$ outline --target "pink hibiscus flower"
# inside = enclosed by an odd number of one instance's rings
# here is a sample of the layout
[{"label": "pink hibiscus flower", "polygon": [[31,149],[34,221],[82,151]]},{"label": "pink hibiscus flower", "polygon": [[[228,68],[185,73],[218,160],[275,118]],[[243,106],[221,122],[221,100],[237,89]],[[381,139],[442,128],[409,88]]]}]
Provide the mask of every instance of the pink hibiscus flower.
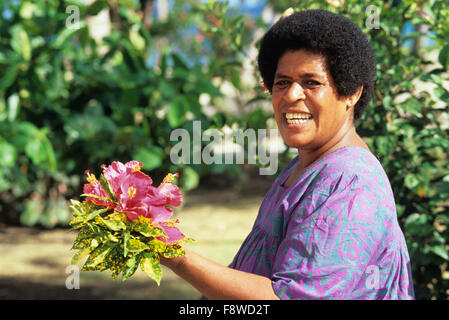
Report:
[{"label": "pink hibiscus flower", "polygon": [[149,186],[141,197],[137,197],[138,190],[132,198],[128,196],[134,192],[133,186],[129,187],[127,184],[123,184],[124,188],[131,188],[127,195],[122,196],[120,200],[122,207],[116,210],[121,210],[127,214],[128,218],[132,221],[139,216],[150,218],[152,223],[162,228],[165,232],[167,236],[159,239],[169,244],[178,241],[185,237],[172,221],[168,221],[173,215],[173,210],[167,206],[179,207],[182,202],[182,194],[179,188],[170,182],[179,175],[175,174],[169,174],[157,188],[153,186]]},{"label": "pink hibiscus flower", "polygon": [[94,202],[95,204],[112,208],[117,211],[125,213],[130,221],[133,221],[140,216],[151,218],[151,223],[164,229],[168,236],[160,239],[167,243],[173,243],[185,237],[178,228],[174,226],[174,222],[169,220],[173,215],[173,210],[166,206],[177,207],[182,204],[182,194],[177,185],[171,183],[178,174],[168,174],[163,181],[158,187],[154,187],[152,179],[147,175],[140,171],[143,162],[133,161],[124,164],[118,161],[112,162],[108,167],[102,165],[104,178],[109,182],[118,204],[109,199],[109,195],[105,192],[96,178],[87,171],[89,184],[84,185],[84,193],[98,196],[110,200],[103,200],[88,196],[85,200]]}]

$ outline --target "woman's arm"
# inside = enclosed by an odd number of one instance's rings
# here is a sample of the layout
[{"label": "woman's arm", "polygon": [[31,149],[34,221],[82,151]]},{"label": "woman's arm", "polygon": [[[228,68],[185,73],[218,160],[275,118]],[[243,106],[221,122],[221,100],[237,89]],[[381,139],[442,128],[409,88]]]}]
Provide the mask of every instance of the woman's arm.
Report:
[{"label": "woman's arm", "polygon": [[188,282],[205,296],[209,299],[218,300],[218,299],[239,300],[270,300],[279,299],[272,288],[272,283],[269,278],[237,270],[223,266],[201,256],[185,248],[186,255],[182,257],[168,259],[161,256],[161,263],[170,268],[179,276]]}]

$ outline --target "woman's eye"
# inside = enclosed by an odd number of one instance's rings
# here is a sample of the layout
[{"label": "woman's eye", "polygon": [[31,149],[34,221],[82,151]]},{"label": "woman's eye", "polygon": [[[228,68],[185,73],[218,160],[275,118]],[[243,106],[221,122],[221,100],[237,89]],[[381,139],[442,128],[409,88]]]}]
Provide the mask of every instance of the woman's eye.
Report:
[{"label": "woman's eye", "polygon": [[289,82],[286,80],[278,80],[280,81],[276,81],[275,84],[278,87],[283,88],[289,85]]},{"label": "woman's eye", "polygon": [[320,82],[313,80],[309,80],[304,83],[308,86],[319,86],[320,84]]}]

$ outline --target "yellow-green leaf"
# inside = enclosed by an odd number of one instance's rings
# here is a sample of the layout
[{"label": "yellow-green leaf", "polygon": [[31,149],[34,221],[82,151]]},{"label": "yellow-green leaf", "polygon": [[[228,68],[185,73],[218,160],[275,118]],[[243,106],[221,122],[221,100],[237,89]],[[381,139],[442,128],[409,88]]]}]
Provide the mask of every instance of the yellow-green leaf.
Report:
[{"label": "yellow-green leaf", "polygon": [[185,255],[185,251],[184,250],[180,245],[176,244],[172,244],[172,245],[167,246],[166,250],[162,253],[163,256],[167,258],[171,258],[183,256]]},{"label": "yellow-green leaf", "polygon": [[81,227],[82,225],[85,221],[84,216],[76,216],[71,220],[69,224],[76,229],[77,228]]},{"label": "yellow-green leaf", "polygon": [[146,249],[148,249],[148,246],[144,243],[136,239],[129,239],[128,246],[128,250],[131,252],[140,252]]},{"label": "yellow-green leaf", "polygon": [[117,247],[115,247],[106,258],[106,262],[111,272],[112,278],[115,279],[121,274],[126,266],[126,259]]},{"label": "yellow-green leaf", "polygon": [[85,217],[85,221],[89,221],[95,218],[96,216],[109,210],[108,208],[104,208],[102,209],[96,210],[92,212],[89,212],[87,216]]},{"label": "yellow-green leaf", "polygon": [[83,215],[83,209],[80,202],[76,200],[72,199],[70,200],[72,204],[70,207],[74,216],[78,216]]},{"label": "yellow-green leaf", "polygon": [[124,268],[122,280],[124,281],[126,280],[134,274],[140,262],[140,257],[135,255],[131,256],[126,262],[125,268]]},{"label": "yellow-green leaf", "polygon": [[164,242],[159,240],[155,238],[148,242],[148,246],[153,252],[162,253],[166,251],[167,246]]},{"label": "yellow-green leaf", "polygon": [[128,249],[129,245],[130,235],[129,231],[125,231],[123,235],[124,241],[123,239],[124,249],[124,257],[127,257],[129,251]]},{"label": "yellow-green leaf", "polygon": [[160,281],[162,277],[162,270],[160,266],[159,259],[158,255],[153,253],[144,253],[140,263],[140,267],[143,272],[148,276],[153,279],[157,282],[158,286],[160,285]]},{"label": "yellow-green leaf", "polygon": [[110,230],[115,231],[124,230],[126,229],[126,225],[123,221],[119,220],[111,219],[101,219],[102,221]]},{"label": "yellow-green leaf", "polygon": [[129,221],[126,214],[124,213],[115,211],[107,216],[106,215],[106,219],[115,220],[119,220],[125,223],[128,223]]},{"label": "yellow-green leaf", "polygon": [[177,243],[179,244],[191,242],[190,243],[196,242],[196,240],[192,238],[184,237],[184,238],[178,241]]},{"label": "yellow-green leaf", "polygon": [[109,182],[104,176],[105,175],[101,174],[100,179],[100,183],[104,191],[106,191],[111,199],[114,201],[116,201],[116,198],[114,193],[112,187]]},{"label": "yellow-green leaf", "polygon": [[77,239],[75,240],[71,249],[80,249],[89,248],[91,243],[90,239],[86,238],[84,239]]},{"label": "yellow-green leaf", "polygon": [[166,235],[162,228],[159,228],[151,224],[151,219],[140,216],[139,216],[137,220],[137,223],[132,230],[138,232],[146,237],[151,237],[166,236]]},{"label": "yellow-green leaf", "polygon": [[155,227],[151,225],[143,224],[138,224],[134,227],[134,231],[138,232],[146,237],[151,237],[166,236],[165,232],[161,228]]},{"label": "yellow-green leaf", "polygon": [[75,253],[73,257],[72,256],[71,264],[75,264],[77,263],[86,256],[90,253],[90,248],[87,247],[87,248],[82,249]]},{"label": "yellow-green leaf", "polygon": [[81,196],[86,197],[94,198],[102,201],[106,201],[110,202],[111,200],[111,199],[104,197],[99,196],[92,194],[83,194],[85,193],[81,194]]},{"label": "yellow-green leaf", "polygon": [[97,266],[101,266],[100,270],[106,269],[105,263],[105,259],[109,252],[111,251],[112,247],[106,244],[103,244],[103,245],[95,249],[90,255],[88,259],[82,269],[86,268],[86,270],[98,270]]}]

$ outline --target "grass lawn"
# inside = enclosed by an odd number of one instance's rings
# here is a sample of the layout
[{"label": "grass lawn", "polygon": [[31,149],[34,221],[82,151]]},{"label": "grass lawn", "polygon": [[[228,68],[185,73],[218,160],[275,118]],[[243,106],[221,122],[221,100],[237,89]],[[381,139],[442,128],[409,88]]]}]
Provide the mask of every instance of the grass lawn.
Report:
[{"label": "grass lawn", "polygon": [[[199,299],[200,293],[168,269],[163,268],[163,278],[159,286],[139,270],[132,278],[123,283],[121,279],[112,280],[109,271],[101,272],[82,272],[80,278],[80,289],[68,290],[65,285],[67,276],[66,271],[74,251],[69,251],[76,234],[66,229],[47,230],[38,228],[25,228],[0,225],[0,299]],[[263,193],[243,197],[241,193],[229,191],[198,190],[187,195],[183,206],[176,211],[175,216],[180,219],[179,227],[188,236],[198,241],[185,245],[196,252],[223,265],[228,265],[251,228],[263,197]]]}]

